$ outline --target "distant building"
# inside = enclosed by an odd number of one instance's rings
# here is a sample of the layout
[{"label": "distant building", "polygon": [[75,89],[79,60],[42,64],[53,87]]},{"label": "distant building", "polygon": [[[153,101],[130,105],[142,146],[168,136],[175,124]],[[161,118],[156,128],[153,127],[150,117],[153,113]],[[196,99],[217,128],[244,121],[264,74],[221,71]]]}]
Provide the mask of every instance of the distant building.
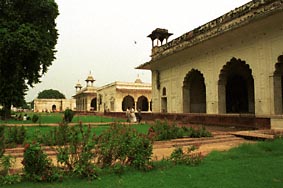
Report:
[{"label": "distant building", "polygon": [[76,93],[73,97],[76,101],[76,111],[90,111],[105,112],[103,111],[119,112],[126,111],[127,108],[132,108],[132,107],[136,110],[141,109],[141,111],[147,111],[145,112],[151,111],[151,84],[143,83],[138,77],[134,83],[128,82],[121,82],[117,81],[98,88],[93,86],[93,82],[95,81],[90,74],[86,80],[86,87],[83,88],[79,82],[75,87],[76,89]]},{"label": "distant building", "polygon": [[75,100],[73,99],[35,99],[34,102],[34,112],[57,112],[64,111],[67,109],[75,110]]}]

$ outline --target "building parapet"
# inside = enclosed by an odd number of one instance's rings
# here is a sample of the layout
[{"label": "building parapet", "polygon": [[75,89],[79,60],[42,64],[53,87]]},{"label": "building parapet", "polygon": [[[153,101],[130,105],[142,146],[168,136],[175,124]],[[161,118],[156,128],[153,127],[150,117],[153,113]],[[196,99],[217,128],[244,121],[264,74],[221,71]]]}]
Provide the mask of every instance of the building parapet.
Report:
[{"label": "building parapet", "polygon": [[165,44],[161,46],[154,46],[152,49],[151,61],[137,67],[137,69],[148,69],[150,62],[157,60],[169,55],[200,43],[204,41],[220,35],[228,31],[230,31],[245,25],[254,21],[259,18],[266,17],[275,13],[283,10],[283,0],[254,0],[229,12],[220,17],[209,22]]}]

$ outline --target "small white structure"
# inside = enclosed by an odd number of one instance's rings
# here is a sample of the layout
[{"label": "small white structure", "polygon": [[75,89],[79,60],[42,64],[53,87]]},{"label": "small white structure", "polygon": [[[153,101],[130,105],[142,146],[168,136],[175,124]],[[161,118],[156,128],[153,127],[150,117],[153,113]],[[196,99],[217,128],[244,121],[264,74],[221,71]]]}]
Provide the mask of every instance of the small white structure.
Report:
[{"label": "small white structure", "polygon": [[127,108],[133,108],[137,111],[139,108],[142,111],[151,111],[151,83],[144,83],[138,78],[133,82],[121,82],[117,81],[106,85],[101,87],[97,87],[97,88],[93,86],[93,82],[95,81],[90,74],[86,80],[86,87],[82,88],[81,84],[77,83],[75,87],[76,89],[76,93],[73,97],[76,101],[76,111],[93,111],[102,112],[106,111],[117,112],[121,112],[126,111]]},{"label": "small white structure", "polygon": [[122,112],[127,110],[127,108],[133,108],[137,111],[139,109],[142,111],[146,112],[150,112],[152,108],[151,107],[151,99],[152,101],[151,94],[151,84],[147,83],[143,83],[139,78],[134,82],[119,82],[117,81],[104,86],[98,88],[98,110],[101,111]]},{"label": "small white structure", "polygon": [[76,106],[75,104],[75,100],[73,99],[35,99],[34,102],[34,112],[58,112],[63,111],[67,109],[75,110]]}]

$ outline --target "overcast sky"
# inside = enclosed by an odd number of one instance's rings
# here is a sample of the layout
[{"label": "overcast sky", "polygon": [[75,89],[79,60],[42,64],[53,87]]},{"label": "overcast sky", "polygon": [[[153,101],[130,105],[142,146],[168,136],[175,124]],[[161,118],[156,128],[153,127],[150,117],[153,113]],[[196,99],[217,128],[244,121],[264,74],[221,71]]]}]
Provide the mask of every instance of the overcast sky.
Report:
[{"label": "overcast sky", "polygon": [[142,81],[147,83],[151,83],[151,72],[144,70],[136,70],[135,67],[150,60],[151,48],[151,40],[146,36],[157,28],[164,28],[175,35],[169,37],[169,41],[230,11],[250,1],[248,0],[177,0],[173,1],[165,0],[105,0],[101,1],[91,0],[56,0],[59,7],[60,14],[56,20],[59,37],[56,49],[56,59],[41,80],[42,82],[29,89],[26,98],[27,102],[31,101],[36,98],[39,92],[48,89],[56,89],[63,93],[67,98],[71,98],[75,93],[75,85],[78,81],[85,87],[85,80],[90,72],[95,79],[94,86],[99,87],[116,81],[133,82],[139,76]]}]

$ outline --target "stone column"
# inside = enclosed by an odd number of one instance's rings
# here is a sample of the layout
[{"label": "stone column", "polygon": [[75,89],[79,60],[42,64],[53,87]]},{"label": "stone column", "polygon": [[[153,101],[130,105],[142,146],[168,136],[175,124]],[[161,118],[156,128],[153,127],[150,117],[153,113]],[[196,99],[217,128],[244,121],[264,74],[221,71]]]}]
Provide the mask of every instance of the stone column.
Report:
[{"label": "stone column", "polygon": [[274,114],[282,114],[282,94],[281,77],[279,76],[274,76],[272,77],[273,83],[273,95],[274,100],[273,102],[274,106],[273,110],[274,108]]},{"label": "stone column", "polygon": [[223,83],[219,83],[218,86],[218,114],[225,114],[226,112],[226,88],[224,84]]}]

